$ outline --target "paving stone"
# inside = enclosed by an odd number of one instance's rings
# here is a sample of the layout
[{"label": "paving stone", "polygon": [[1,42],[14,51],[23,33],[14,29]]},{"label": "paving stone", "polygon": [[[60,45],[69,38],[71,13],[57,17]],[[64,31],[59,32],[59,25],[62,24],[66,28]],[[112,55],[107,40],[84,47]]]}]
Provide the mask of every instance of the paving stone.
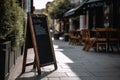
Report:
[{"label": "paving stone", "polygon": [[69,77],[78,76],[92,76],[92,74],[88,72],[82,72],[84,71],[80,72],[66,72],[66,73]]},{"label": "paving stone", "polygon": [[95,76],[108,77],[119,77],[120,76],[120,72],[95,72],[93,73]]},{"label": "paving stone", "polygon": [[48,78],[48,80],[60,80],[59,76],[58,78]]},{"label": "paving stone", "polygon": [[66,73],[60,72],[54,72],[48,75],[46,76],[50,78],[62,77],[66,77],[68,75]]},{"label": "paving stone", "polygon": [[97,77],[91,76],[83,77],[84,76],[80,77],[81,79],[82,80],[99,80],[99,78]]},{"label": "paving stone", "polygon": [[69,69],[58,69],[54,72],[71,72],[73,70]]},{"label": "paving stone", "polygon": [[61,77],[60,80],[83,80],[79,77]]},{"label": "paving stone", "polygon": [[100,80],[120,80],[120,77],[96,77]]},{"label": "paving stone", "polygon": [[47,78],[37,79],[39,78],[35,79],[36,80],[49,80]]}]

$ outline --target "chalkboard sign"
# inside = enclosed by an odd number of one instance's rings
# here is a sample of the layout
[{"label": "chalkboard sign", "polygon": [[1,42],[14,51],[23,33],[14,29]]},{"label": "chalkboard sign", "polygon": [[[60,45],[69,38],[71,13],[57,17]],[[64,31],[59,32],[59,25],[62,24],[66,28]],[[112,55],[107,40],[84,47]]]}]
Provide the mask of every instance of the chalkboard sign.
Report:
[{"label": "chalkboard sign", "polygon": [[[55,55],[53,47],[53,45],[49,30],[50,30],[47,24],[47,17],[45,15],[41,14],[27,14],[29,15],[28,18],[28,23],[29,25],[27,27],[26,39],[25,44],[24,56],[23,60],[23,64],[22,73],[26,72],[25,71],[25,67],[30,65],[34,64],[35,67],[37,67],[38,71],[39,74],[41,72],[39,68],[45,66],[52,64],[54,64],[55,69],[57,69],[57,67]],[[35,59],[33,63],[30,63],[26,64],[27,54],[27,50],[28,48],[32,48],[33,47],[35,55]]]},{"label": "chalkboard sign", "polygon": [[55,63],[55,59],[54,61],[55,58],[53,48],[53,46],[49,32],[49,29],[47,23],[47,17],[45,15],[37,14],[33,14],[31,15],[32,19],[32,22],[35,34],[37,46],[39,58],[40,60],[39,59],[40,63],[41,67],[42,66]]}]

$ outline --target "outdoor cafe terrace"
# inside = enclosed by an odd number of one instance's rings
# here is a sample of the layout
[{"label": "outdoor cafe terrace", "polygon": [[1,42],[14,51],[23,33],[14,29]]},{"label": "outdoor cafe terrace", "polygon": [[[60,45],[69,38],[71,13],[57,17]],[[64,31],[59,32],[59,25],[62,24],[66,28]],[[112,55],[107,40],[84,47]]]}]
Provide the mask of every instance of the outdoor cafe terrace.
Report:
[{"label": "outdoor cafe terrace", "polygon": [[84,49],[84,51],[88,51],[92,48],[95,49],[93,50],[98,52],[101,51],[110,52],[114,52],[118,51],[119,53],[120,49],[120,31],[118,29],[110,28],[97,28],[93,30],[88,29],[76,30],[70,30],[69,33],[70,41],[69,39],[69,44],[74,45],[82,45],[84,43],[83,51]]}]

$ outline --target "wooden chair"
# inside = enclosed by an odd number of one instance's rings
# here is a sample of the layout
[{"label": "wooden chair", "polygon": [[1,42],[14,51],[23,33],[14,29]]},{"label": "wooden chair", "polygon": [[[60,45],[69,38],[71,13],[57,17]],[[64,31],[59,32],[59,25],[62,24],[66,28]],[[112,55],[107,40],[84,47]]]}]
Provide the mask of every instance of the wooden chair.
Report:
[{"label": "wooden chair", "polygon": [[73,44],[71,45],[76,44],[80,44],[80,36],[79,38],[76,34],[76,31],[74,30],[70,30],[69,32],[70,36],[69,40],[70,38],[69,43],[69,44]]},{"label": "wooden chair", "polygon": [[81,31],[82,37],[82,41],[86,43],[85,44],[83,50],[88,51],[89,51],[90,48],[93,48],[95,41],[96,43],[96,38],[94,38],[90,37],[90,30],[88,29],[84,29]]},{"label": "wooden chair", "polygon": [[108,39],[109,43],[108,41],[109,47],[113,52],[116,47],[117,51],[119,51],[119,46],[120,48],[119,43],[119,39],[120,41],[119,36],[119,30],[112,28],[110,28],[108,32],[109,36]]},{"label": "wooden chair", "polygon": [[90,30],[88,29],[85,29],[81,30],[82,41],[85,42],[89,37],[90,39]]},{"label": "wooden chair", "polygon": [[78,45],[82,45],[82,41],[81,30],[77,30],[76,33],[75,37],[76,36],[78,38],[77,43]]},{"label": "wooden chair", "polygon": [[103,50],[101,51],[105,50],[107,53],[108,49],[108,41],[107,43],[108,39],[107,40],[108,36],[108,28],[96,28],[96,36],[95,34],[96,38],[96,51],[98,51]]},{"label": "wooden chair", "polygon": [[86,41],[85,45],[84,46],[83,50],[88,51],[89,51],[90,48],[94,48],[94,45],[96,41],[96,38],[88,38]]},{"label": "wooden chair", "polygon": [[74,30],[70,30],[69,33],[69,44],[73,44],[74,42]]}]

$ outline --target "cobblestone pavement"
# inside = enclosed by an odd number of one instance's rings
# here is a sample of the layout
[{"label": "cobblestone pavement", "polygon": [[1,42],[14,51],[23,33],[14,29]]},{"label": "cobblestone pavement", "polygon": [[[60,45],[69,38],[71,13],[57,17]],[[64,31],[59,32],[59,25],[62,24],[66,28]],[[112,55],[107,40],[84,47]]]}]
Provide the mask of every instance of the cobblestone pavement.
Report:
[{"label": "cobblestone pavement", "polygon": [[[54,48],[57,61],[58,69],[56,70],[54,70],[54,66],[53,65],[47,66],[41,68],[42,72],[42,74],[38,76],[36,71],[31,68],[34,66],[30,66],[26,67],[26,70],[24,74],[21,74],[22,68],[22,64],[23,56],[20,56],[17,61],[16,64],[9,77],[9,80],[120,80],[120,54],[118,53],[108,53],[96,52],[91,49],[89,52],[86,52],[82,50],[83,46],[81,45],[78,46],[74,45],[69,45],[69,43],[62,40],[55,40],[53,41],[54,45]],[[29,49],[28,52],[28,57],[27,62],[29,62],[33,61],[34,55],[33,49]]]}]

